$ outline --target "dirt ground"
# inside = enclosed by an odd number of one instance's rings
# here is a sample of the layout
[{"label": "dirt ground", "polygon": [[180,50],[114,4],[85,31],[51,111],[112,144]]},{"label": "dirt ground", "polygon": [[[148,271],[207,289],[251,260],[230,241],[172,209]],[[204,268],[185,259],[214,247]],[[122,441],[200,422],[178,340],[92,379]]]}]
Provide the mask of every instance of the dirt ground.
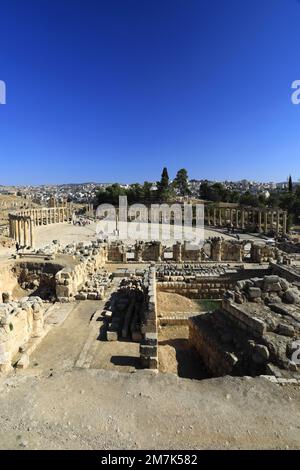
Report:
[{"label": "dirt ground", "polygon": [[189,334],[189,330],[188,326],[182,325],[168,325],[159,328],[159,346],[158,350],[159,364],[159,371],[165,373],[173,373],[177,374],[181,377],[200,380],[209,376],[197,353],[191,346],[188,340]]},{"label": "dirt ground", "polygon": [[53,371],[52,375],[45,376],[32,369],[0,381],[0,449],[160,449],[288,449],[300,449],[300,389],[282,388],[261,378],[250,379],[229,377],[199,381],[178,378],[175,374],[156,374],[145,371],[139,371],[131,374],[89,369],[75,369],[67,371]]},{"label": "dirt ground", "polygon": [[216,379],[192,380],[182,378],[168,371],[176,372],[187,377],[201,378],[205,375],[200,363],[188,354],[187,327],[167,327],[161,329],[159,339],[159,353],[163,374],[137,369],[138,344],[133,343],[101,341],[102,323],[94,312],[102,306],[100,301],[84,301],[71,304],[55,305],[48,310],[47,323],[53,325],[48,335],[44,338],[31,357],[31,363],[28,369],[16,371],[0,379],[0,449],[167,449],[219,449],[300,448],[300,388],[291,386],[283,387],[273,384],[262,378],[237,378],[227,377]]},{"label": "dirt ground", "polygon": [[195,299],[190,299],[182,295],[174,293],[163,292],[157,291],[157,308],[159,313],[163,315],[168,313],[168,316],[171,316],[180,312],[185,313],[195,313],[203,311],[203,308],[200,300]]}]

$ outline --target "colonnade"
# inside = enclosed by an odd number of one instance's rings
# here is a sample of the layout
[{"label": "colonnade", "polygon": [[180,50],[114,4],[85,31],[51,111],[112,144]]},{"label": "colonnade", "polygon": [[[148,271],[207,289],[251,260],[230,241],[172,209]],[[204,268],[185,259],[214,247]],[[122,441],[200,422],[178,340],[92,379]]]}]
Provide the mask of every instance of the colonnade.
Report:
[{"label": "colonnade", "polygon": [[287,212],[282,210],[248,208],[236,207],[238,208],[224,207],[217,207],[205,206],[205,220],[208,226],[225,227],[231,227],[237,229],[257,229],[261,233],[266,233],[271,230],[275,231],[278,236],[280,234],[285,235],[287,232]]},{"label": "colonnade", "polygon": [[9,227],[10,237],[14,239],[20,246],[26,246],[34,247],[34,232],[33,227],[34,223],[32,218],[29,216],[24,216],[12,214],[9,214]]},{"label": "colonnade", "polygon": [[44,225],[68,222],[72,219],[72,205],[66,205],[66,206],[46,208],[40,208],[21,210],[16,213],[9,213],[9,229],[10,237],[14,239],[20,246],[29,247],[34,247],[34,226],[40,226]]}]

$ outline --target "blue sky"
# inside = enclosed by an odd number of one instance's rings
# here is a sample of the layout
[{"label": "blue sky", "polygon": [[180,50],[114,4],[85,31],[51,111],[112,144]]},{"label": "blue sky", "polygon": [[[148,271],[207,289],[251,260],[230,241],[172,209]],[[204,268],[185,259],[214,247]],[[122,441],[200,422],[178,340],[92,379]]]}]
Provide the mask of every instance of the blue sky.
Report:
[{"label": "blue sky", "polygon": [[300,176],[300,107],[291,104],[291,83],[300,78],[300,2],[296,0],[0,0],[0,79],[7,83],[7,105],[0,105],[0,184],[33,184],[93,181],[102,182],[140,182],[159,179],[162,167],[166,165],[172,178],[180,167],[187,167],[190,177],[216,179],[247,179],[283,181],[291,173],[296,181]]}]

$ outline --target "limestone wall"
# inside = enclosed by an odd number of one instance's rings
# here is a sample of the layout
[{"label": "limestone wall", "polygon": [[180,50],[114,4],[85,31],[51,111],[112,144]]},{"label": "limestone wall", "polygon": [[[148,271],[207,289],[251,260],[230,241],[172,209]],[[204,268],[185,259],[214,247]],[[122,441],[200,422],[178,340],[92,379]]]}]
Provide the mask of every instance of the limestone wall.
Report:
[{"label": "limestone wall", "polygon": [[219,376],[231,374],[237,361],[234,354],[226,351],[218,343],[215,339],[214,335],[212,335],[210,330],[202,320],[201,327],[199,327],[198,322],[198,317],[189,318],[189,341],[199,354],[202,364],[204,364],[208,371],[215,376]]},{"label": "limestone wall", "polygon": [[143,335],[140,345],[140,357],[143,367],[153,369],[158,369],[158,343],[157,320],[157,309],[156,286],[156,278],[155,267],[151,267],[144,277],[144,284],[146,288],[146,301],[145,316],[141,328]]},{"label": "limestone wall", "polygon": [[300,270],[298,271],[291,266],[287,266],[279,264],[272,263],[271,266],[272,273],[280,276],[287,280],[287,281],[292,283],[296,282],[300,284]]},{"label": "limestone wall", "polygon": [[16,302],[12,301],[0,304],[0,372],[5,373],[11,370],[13,360],[21,347],[24,347],[30,338],[42,336],[44,331],[44,305],[41,299],[37,297],[28,298],[28,297]]},{"label": "limestone wall", "polygon": [[229,261],[238,262],[243,262],[243,260],[245,253],[244,251],[245,243],[234,240],[223,240],[219,237],[215,237],[210,240],[211,246],[211,260],[219,262],[225,262]]},{"label": "limestone wall", "polygon": [[111,243],[108,245],[107,252],[107,258],[108,262],[121,262],[126,263],[127,260],[126,255],[126,248],[123,244],[119,242],[114,242],[116,243]]},{"label": "limestone wall", "polygon": [[12,271],[12,267],[11,263],[1,267],[0,274],[0,302],[2,301],[2,297],[4,293],[7,293],[10,297],[12,294],[14,289],[17,285],[17,280]]},{"label": "limestone wall", "polygon": [[77,293],[80,287],[86,280],[89,274],[96,272],[99,268],[103,266],[107,260],[107,249],[106,245],[101,245],[97,246],[92,246],[82,248],[82,255],[74,266],[64,268],[56,274],[55,278],[56,282],[56,296],[59,301],[67,301],[74,300],[74,297]]},{"label": "limestone wall", "polygon": [[278,259],[280,255],[280,253],[277,247],[264,244],[260,242],[252,242],[251,247],[251,261],[254,263],[270,262]]},{"label": "limestone wall", "polygon": [[171,281],[158,282],[157,287],[160,291],[165,292],[181,294],[189,298],[200,299],[221,299],[226,291],[233,289],[238,281],[263,274],[267,274],[269,270],[260,270],[252,269],[250,270],[240,270],[234,273],[221,276],[178,276],[174,277],[170,276]]}]

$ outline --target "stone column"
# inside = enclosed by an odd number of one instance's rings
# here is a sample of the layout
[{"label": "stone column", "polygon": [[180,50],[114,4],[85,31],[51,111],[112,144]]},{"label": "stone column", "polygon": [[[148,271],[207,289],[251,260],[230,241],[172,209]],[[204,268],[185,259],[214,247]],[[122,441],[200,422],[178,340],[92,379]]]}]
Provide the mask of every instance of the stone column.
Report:
[{"label": "stone column", "polygon": [[22,231],[21,225],[21,221],[18,217],[17,223],[18,227],[18,242],[21,246],[21,229]]},{"label": "stone column", "polygon": [[233,227],[233,210],[231,209],[229,209],[230,226],[231,227]]},{"label": "stone column", "polygon": [[28,245],[28,224],[27,219],[24,219],[24,246],[27,247]]},{"label": "stone column", "polygon": [[280,213],[277,209],[276,216],[276,234],[279,235],[280,229]]},{"label": "stone column", "polygon": [[285,210],[283,213],[283,234],[286,235],[287,231],[287,213]]},{"label": "stone column", "polygon": [[10,228],[11,232],[10,233],[10,237],[13,239],[15,239],[15,221],[12,217],[10,220],[11,223]]},{"label": "stone column", "polygon": [[213,225],[216,226],[216,208],[214,208],[213,211]]},{"label": "stone column", "polygon": [[273,231],[274,225],[274,212],[272,209],[271,216],[271,227]]},{"label": "stone column", "polygon": [[15,238],[16,242],[20,243],[19,242],[19,226],[18,221],[19,220],[15,219]]},{"label": "stone column", "polygon": [[268,229],[268,213],[266,210],[264,213],[264,232],[267,233]]},{"label": "stone column", "polygon": [[222,227],[222,210],[223,209],[219,208],[219,226]]},{"label": "stone column", "polygon": [[240,210],[236,209],[236,228],[239,228],[239,211]]},{"label": "stone column", "polygon": [[211,224],[210,215],[210,210],[211,209],[207,208],[207,216],[208,226],[212,225]]},{"label": "stone column", "polygon": [[259,232],[261,233],[263,231],[262,228],[262,214],[261,210],[259,210],[258,215],[258,224]]},{"label": "stone column", "polygon": [[29,232],[30,238],[30,245],[33,249],[34,245],[34,236],[33,225],[33,221],[34,220],[30,219],[29,223],[29,227],[30,231],[29,229],[30,234]]},{"label": "stone column", "polygon": [[245,229],[245,211],[246,210],[242,209],[242,215],[241,219],[242,229]]}]

